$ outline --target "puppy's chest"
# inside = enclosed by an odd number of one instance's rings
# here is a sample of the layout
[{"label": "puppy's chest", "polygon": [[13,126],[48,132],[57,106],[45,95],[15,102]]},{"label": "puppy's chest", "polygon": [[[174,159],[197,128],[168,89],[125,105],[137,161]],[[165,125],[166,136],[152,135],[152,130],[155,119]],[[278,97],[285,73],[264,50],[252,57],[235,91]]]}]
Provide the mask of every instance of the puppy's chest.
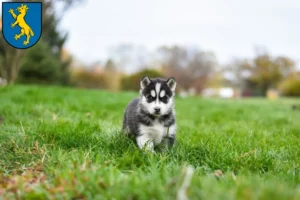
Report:
[{"label": "puppy's chest", "polygon": [[158,122],[159,121],[154,121],[154,122],[151,126],[141,125],[140,126],[140,130],[141,134],[146,134],[156,143],[160,143],[162,139],[162,138],[167,136],[168,127],[165,127],[163,124]]}]

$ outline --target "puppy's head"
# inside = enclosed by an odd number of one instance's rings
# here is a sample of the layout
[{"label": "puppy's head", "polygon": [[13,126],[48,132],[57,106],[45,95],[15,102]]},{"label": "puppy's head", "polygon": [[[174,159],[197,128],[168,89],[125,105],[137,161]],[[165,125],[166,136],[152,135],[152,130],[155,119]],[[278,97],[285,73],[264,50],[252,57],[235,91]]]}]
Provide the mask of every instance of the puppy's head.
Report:
[{"label": "puppy's head", "polygon": [[167,80],[166,80],[159,78],[150,79],[149,77],[145,76],[141,79],[140,84],[140,89],[141,101],[142,109],[143,109],[148,113],[154,116],[159,116],[167,114],[172,110],[174,103],[174,97],[175,93],[176,85],[177,84],[174,78],[172,77]]}]

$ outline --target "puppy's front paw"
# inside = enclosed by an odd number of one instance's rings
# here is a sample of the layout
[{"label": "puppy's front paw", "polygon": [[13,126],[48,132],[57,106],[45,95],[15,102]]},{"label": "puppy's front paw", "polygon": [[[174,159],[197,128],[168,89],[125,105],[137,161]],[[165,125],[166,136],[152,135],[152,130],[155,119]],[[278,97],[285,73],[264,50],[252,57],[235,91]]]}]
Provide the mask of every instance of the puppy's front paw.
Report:
[{"label": "puppy's front paw", "polygon": [[146,136],[142,135],[143,136],[139,136],[137,139],[137,143],[140,149],[144,150],[148,152],[152,152],[151,153],[155,152],[154,150],[154,146],[153,141]]}]

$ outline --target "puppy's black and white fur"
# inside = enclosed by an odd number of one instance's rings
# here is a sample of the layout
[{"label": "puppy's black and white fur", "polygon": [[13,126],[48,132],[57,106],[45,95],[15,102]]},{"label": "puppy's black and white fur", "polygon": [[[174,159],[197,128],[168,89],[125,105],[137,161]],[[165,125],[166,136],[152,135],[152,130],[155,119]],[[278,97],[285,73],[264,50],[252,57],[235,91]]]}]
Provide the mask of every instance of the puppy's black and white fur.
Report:
[{"label": "puppy's black and white fur", "polygon": [[167,147],[171,147],[174,145],[176,133],[175,106],[174,98],[175,94],[176,82],[174,78],[172,77],[167,80],[156,78],[151,79],[145,75],[140,82],[140,96],[132,100],[127,106],[125,110],[122,129],[124,133],[134,137],[137,144],[140,149],[146,148],[147,149],[154,153],[154,146],[163,143]]}]

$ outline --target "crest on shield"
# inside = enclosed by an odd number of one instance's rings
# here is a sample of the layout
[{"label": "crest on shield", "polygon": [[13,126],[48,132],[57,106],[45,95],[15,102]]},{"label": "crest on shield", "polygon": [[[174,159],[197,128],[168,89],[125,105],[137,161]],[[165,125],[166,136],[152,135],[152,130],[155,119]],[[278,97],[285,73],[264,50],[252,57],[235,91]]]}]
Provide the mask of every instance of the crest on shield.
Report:
[{"label": "crest on shield", "polygon": [[36,44],[39,40],[41,36],[42,32],[42,2],[2,2],[2,31],[3,37],[8,44],[15,48],[20,49],[26,49],[31,47]]}]

